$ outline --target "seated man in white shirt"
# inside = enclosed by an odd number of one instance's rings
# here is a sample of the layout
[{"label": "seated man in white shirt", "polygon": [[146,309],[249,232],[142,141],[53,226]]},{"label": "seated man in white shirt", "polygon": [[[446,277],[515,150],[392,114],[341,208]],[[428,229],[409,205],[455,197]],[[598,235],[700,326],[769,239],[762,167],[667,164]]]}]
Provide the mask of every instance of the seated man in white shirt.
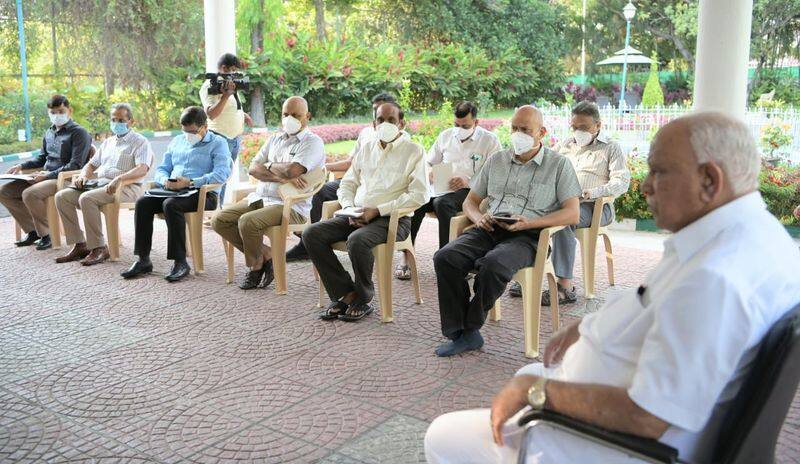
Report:
[{"label": "seated man in white shirt", "polygon": [[[355,145],[346,159],[325,164],[327,171],[331,173],[343,173],[347,171],[351,165],[353,157],[360,149],[365,144],[374,137],[375,131],[374,126],[371,124],[362,129],[358,135]],[[321,218],[323,203],[327,201],[335,201],[341,180],[337,179],[326,183],[312,198],[312,206],[310,212],[310,219],[312,223],[318,222]],[[287,262],[299,261],[308,259],[309,257],[301,237],[300,242],[290,249],[286,253]],[[385,93],[379,93],[372,98],[372,114],[374,119],[378,107],[385,103],[395,103],[395,99],[391,94]]]},{"label": "seated man in white shirt", "polygon": [[[571,127],[573,135],[553,149],[568,158],[575,169],[582,191],[580,207],[580,220],[577,225],[569,226],[554,234],[552,240],[552,261],[558,281],[559,304],[575,303],[577,297],[573,282],[573,269],[575,257],[576,241],[575,228],[588,228],[591,224],[595,201],[600,198],[609,196],[616,197],[626,193],[630,183],[630,172],[627,166],[627,159],[620,146],[603,133],[599,109],[595,103],[584,101],[577,104],[572,110]],[[605,204],[600,223],[602,227],[610,224],[615,215],[612,204]],[[521,289],[519,283],[514,282],[509,291],[510,296],[521,297]],[[542,295],[542,304],[549,307],[551,296],[549,290],[543,290]]]},{"label": "seated man in white shirt", "polygon": [[[144,192],[142,183],[153,163],[154,155],[149,141],[142,135],[133,130],[134,119],[131,105],[127,103],[115,103],[110,108],[110,128],[113,135],[106,138],[92,158],[83,168],[80,175],[73,180],[73,188],[62,189],[55,196],[55,203],[63,223],[67,242],[74,245],[70,252],[56,259],[57,264],[81,260],[82,264],[88,266],[102,263],[111,257],[103,236],[101,213],[102,206],[115,202],[115,193],[121,189],[119,197],[121,202],[134,203]],[[81,210],[86,234],[81,230],[77,211]]]},{"label": "seated man in white shirt", "polygon": [[[262,242],[266,228],[282,224],[283,201],[278,190],[281,184],[291,182],[299,188],[307,187],[300,176],[308,172],[323,168],[325,160],[324,144],[321,138],[307,130],[307,124],[311,117],[306,100],[301,97],[295,96],[287,99],[282,106],[282,131],[272,136],[262,147],[251,163],[249,174],[259,180],[256,190],[244,199],[219,211],[212,220],[212,228],[226,240],[244,253],[246,264],[250,270],[239,288],[246,290],[258,287],[264,288],[270,284],[274,278],[271,249]],[[293,205],[290,223],[296,224],[305,222],[311,208],[311,199]]]},{"label": "seated man in white shirt", "polygon": [[[429,166],[448,164],[452,165],[452,176],[448,181],[448,193],[431,192],[432,199],[416,211],[412,219],[411,236],[414,243],[424,218],[428,212],[435,212],[438,220],[439,248],[445,247],[449,239],[450,220],[462,210],[462,205],[468,194],[470,181],[480,170],[490,155],[502,149],[499,140],[495,134],[479,126],[477,117],[478,109],[472,102],[462,101],[454,108],[454,126],[441,132],[427,155],[427,162]],[[411,278],[409,267],[405,261],[404,254],[404,262],[398,265],[394,276],[401,280],[407,280]]]},{"label": "seated man in white shirt", "polygon": [[524,435],[513,419],[526,407],[548,409],[606,429],[656,439],[677,449],[683,462],[707,462],[721,420],[751,364],[758,345],[771,326],[800,301],[800,289],[795,272],[800,253],[785,229],[768,211],[757,189],[761,156],[746,124],[719,113],[698,113],[672,121],[657,133],[649,158],[650,172],[642,187],[658,226],[675,233],[666,242],[663,258],[638,289],[630,289],[610,298],[602,309],[562,328],[551,340],[544,352],[544,363],[525,366],[494,399],[492,409],[465,411],[443,415],[432,423],[426,435],[426,456],[430,463],[515,462],[524,436],[527,462],[642,462],[635,458],[541,423]]},{"label": "seated man in white shirt", "polygon": [[[332,302],[319,316],[324,320],[341,319],[345,321],[358,321],[374,311],[370,303],[374,295],[372,276],[374,263],[372,248],[387,241],[390,214],[397,209],[415,209],[428,202],[423,146],[411,141],[410,136],[402,130],[405,124],[401,108],[396,103],[385,103],[378,108],[375,121],[376,137],[365,144],[354,157],[352,164],[342,180],[338,195],[340,206],[363,213],[360,217],[336,217],[311,225],[302,235],[311,259]],[[354,272],[354,279],[349,275],[337,258],[330,245],[345,240]],[[410,233],[411,213],[398,221],[397,240],[405,240]]]}]

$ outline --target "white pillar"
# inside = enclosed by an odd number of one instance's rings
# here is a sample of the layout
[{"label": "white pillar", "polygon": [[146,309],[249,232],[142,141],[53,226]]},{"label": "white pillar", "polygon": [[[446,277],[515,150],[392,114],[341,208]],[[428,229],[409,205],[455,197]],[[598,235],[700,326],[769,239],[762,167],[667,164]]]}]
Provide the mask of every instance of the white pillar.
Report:
[{"label": "white pillar", "polygon": [[217,72],[217,60],[225,53],[236,53],[235,18],[235,2],[231,0],[204,0],[205,49],[206,65],[206,72]]},{"label": "white pillar", "polygon": [[744,117],[747,104],[747,87],[753,0],[700,0],[698,20],[698,33],[696,49],[695,81],[693,94],[695,111],[717,110],[733,116]]}]

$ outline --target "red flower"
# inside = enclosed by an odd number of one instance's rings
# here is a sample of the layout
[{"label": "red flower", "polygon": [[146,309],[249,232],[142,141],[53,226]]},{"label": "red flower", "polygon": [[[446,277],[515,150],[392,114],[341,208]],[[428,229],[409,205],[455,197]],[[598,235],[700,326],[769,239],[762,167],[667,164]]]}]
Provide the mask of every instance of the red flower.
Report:
[{"label": "red flower", "polygon": [[296,45],[297,41],[296,39],[292,37],[286,40],[286,44],[289,48],[293,48]]},{"label": "red flower", "polygon": [[403,50],[402,50],[398,53],[398,57],[399,61],[403,61],[405,56],[405,54]]},{"label": "red flower", "polygon": [[282,85],[285,84],[286,78],[285,80],[285,75],[282,74],[278,79],[278,83]]},{"label": "red flower", "polygon": [[307,55],[303,55],[303,58],[302,59],[303,63],[307,63],[308,61],[309,60]]},{"label": "red flower", "polygon": [[342,70],[342,74],[346,77],[350,76],[352,74],[352,70],[350,66],[345,66]]}]

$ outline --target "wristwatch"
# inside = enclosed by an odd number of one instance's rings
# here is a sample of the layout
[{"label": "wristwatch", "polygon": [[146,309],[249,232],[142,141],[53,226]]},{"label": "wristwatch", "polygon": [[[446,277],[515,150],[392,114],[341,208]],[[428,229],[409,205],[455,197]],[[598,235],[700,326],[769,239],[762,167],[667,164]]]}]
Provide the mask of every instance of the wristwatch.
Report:
[{"label": "wristwatch", "polygon": [[527,395],[527,399],[530,406],[535,410],[539,411],[544,408],[546,401],[546,389],[547,379],[544,377],[539,377],[533,385],[529,389]]},{"label": "wristwatch", "polygon": [[193,179],[190,179],[189,182],[189,188],[195,188],[195,184]]}]

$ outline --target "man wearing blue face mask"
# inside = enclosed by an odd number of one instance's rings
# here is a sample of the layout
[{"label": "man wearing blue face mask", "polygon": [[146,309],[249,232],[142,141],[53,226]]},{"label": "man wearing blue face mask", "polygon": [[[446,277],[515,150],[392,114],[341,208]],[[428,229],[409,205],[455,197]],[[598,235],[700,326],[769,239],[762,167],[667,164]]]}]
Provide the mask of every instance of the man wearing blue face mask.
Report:
[{"label": "man wearing blue face mask", "polygon": [[[74,245],[69,253],[55,260],[60,263],[82,260],[82,264],[87,266],[102,263],[110,257],[102,231],[101,211],[102,207],[115,201],[115,193],[119,190],[120,202],[135,202],[143,193],[142,183],[152,164],[154,156],[149,141],[143,136],[132,129],[134,123],[132,106],[127,103],[116,103],[110,107],[110,128],[112,135],[106,138],[78,177],[74,178],[72,188],[63,189],[56,194],[55,202],[63,223],[67,242]],[[86,234],[81,230],[77,211],[81,210]]]},{"label": "man wearing blue face mask", "polygon": [[7,171],[10,174],[18,174],[23,170],[41,168],[42,170],[34,174],[34,179],[27,181],[22,180],[7,183],[0,187],[0,201],[9,211],[26,234],[24,238],[14,244],[21,247],[36,244],[36,250],[46,250],[52,247],[47,216],[47,199],[56,193],[58,172],[81,169],[86,163],[92,139],[86,130],[71,119],[72,109],[66,95],[52,95],[47,104],[49,117],[52,124],[43,138],[41,154],[36,158],[14,166]]},{"label": "man wearing blue face mask", "polygon": [[[186,189],[197,189],[206,184],[224,183],[230,174],[232,162],[226,140],[208,130],[206,114],[201,107],[193,106],[185,109],[180,118],[183,133],[172,140],[156,173],[154,181],[165,190],[180,191]],[[163,214],[167,225],[168,233],[167,258],[175,262],[171,271],[164,279],[175,283],[187,276],[191,270],[186,260],[186,224],[184,213],[196,211],[198,204],[198,194],[196,190],[192,195],[180,197],[142,196],[135,204],[135,243],[134,252],[139,258],[127,271],[120,274],[124,278],[129,279],[152,272],[153,266],[150,260],[154,215]],[[207,192],[205,210],[216,209],[219,191]]]}]

